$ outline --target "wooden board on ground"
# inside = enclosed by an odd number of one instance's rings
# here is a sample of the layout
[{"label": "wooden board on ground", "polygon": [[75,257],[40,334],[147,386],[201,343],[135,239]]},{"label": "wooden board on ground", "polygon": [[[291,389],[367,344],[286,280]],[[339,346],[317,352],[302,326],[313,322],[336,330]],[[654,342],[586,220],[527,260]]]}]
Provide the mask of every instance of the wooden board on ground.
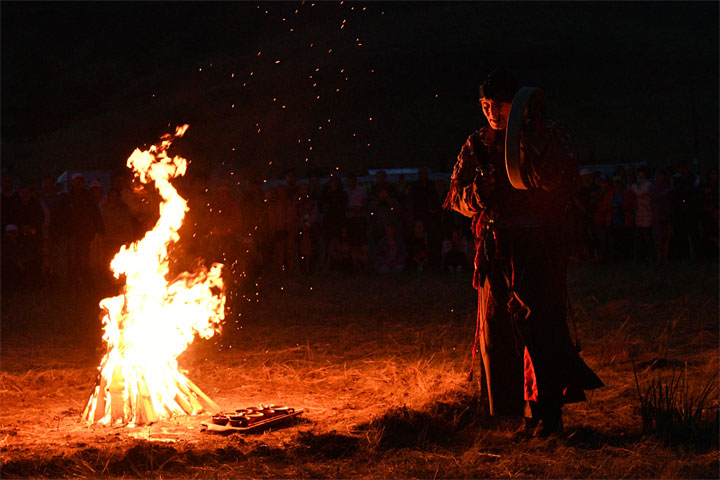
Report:
[{"label": "wooden board on ground", "polygon": [[283,415],[277,415],[251,424],[246,427],[234,427],[229,424],[225,425],[218,425],[211,422],[201,424],[201,431],[211,433],[227,434],[238,433],[256,433],[271,428],[288,426],[295,418],[303,412],[303,409],[298,409],[290,413]]}]

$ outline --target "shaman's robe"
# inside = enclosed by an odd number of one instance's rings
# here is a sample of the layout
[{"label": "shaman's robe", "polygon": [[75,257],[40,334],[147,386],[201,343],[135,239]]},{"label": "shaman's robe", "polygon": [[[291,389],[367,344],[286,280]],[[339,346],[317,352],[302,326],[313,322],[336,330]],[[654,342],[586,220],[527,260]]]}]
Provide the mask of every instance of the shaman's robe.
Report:
[{"label": "shaman's robe", "polygon": [[480,347],[491,414],[541,416],[543,411],[585,399],[583,391],[601,387],[603,383],[582,360],[570,336],[566,320],[566,243],[569,231],[566,213],[578,175],[576,157],[569,138],[557,124],[549,120],[534,138],[523,138],[529,191],[512,188],[505,167],[505,132],[485,127],[472,134],[462,148],[455,165],[445,206],[472,218],[476,247],[474,285],[479,294],[476,340]]}]

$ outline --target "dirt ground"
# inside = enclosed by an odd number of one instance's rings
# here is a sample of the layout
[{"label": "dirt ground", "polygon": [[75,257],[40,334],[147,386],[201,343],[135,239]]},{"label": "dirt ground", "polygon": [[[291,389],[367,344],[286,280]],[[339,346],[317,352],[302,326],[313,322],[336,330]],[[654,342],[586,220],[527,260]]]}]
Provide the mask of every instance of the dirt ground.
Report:
[{"label": "dirt ground", "polygon": [[[257,292],[235,296],[222,333],[210,340],[196,342],[180,359],[190,378],[225,411],[266,402],[305,409],[296,425],[259,434],[221,436],[200,431],[210,415],[173,418],[142,428],[87,426],[80,417],[94,384],[102,349],[97,303],[103,295],[49,288],[30,293],[2,294],[0,446],[2,477],[97,477],[452,478],[568,477],[577,478],[718,478],[718,441],[670,442],[643,434],[633,363],[641,385],[678,371],[687,372],[689,391],[694,392],[718,374],[718,265],[681,265],[661,268],[628,265],[571,267],[570,290],[583,357],[607,385],[589,395],[588,402],[566,406],[564,435],[546,440],[518,438],[519,420],[489,417],[476,381],[467,382],[477,297],[466,274],[403,275],[396,277],[293,277],[263,282]],[[709,405],[717,409],[717,391]]]}]

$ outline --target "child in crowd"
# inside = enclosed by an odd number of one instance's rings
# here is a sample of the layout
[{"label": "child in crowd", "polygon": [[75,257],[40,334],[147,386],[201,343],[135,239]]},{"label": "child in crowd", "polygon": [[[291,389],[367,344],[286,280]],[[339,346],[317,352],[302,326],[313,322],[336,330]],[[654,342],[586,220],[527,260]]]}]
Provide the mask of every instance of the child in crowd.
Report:
[{"label": "child in crowd", "polygon": [[405,264],[407,257],[407,249],[404,241],[397,233],[397,227],[392,223],[385,224],[385,235],[376,245],[374,257],[377,272],[381,274],[404,272]]},{"label": "child in crowd", "polygon": [[410,271],[422,272],[426,268],[430,254],[430,250],[427,231],[426,233],[425,225],[421,220],[415,220],[413,227],[413,231],[409,241],[408,249],[409,251],[409,264],[408,264]]},{"label": "child in crowd", "polygon": [[460,229],[456,229],[452,231],[450,238],[443,239],[442,250],[442,265],[444,271],[455,272],[463,272],[468,271],[469,259],[471,252],[470,247],[470,243],[466,237],[462,234]]}]

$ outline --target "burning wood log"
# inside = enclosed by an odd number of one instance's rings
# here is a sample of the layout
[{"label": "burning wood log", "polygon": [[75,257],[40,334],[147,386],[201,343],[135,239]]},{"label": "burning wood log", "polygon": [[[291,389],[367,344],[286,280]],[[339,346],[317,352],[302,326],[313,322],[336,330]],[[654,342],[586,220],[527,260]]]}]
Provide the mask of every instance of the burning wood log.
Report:
[{"label": "burning wood log", "polygon": [[137,410],[136,421],[138,425],[148,424],[156,422],[159,418],[153,406],[151,397],[143,377],[143,380],[137,384]]},{"label": "burning wood log", "polygon": [[110,409],[112,422],[115,422],[120,419],[125,419],[125,403],[123,395],[125,390],[124,385],[124,379],[122,375],[122,366],[118,365],[113,371],[112,375],[112,379],[108,389],[110,398]]},{"label": "burning wood log", "polygon": [[198,399],[200,399],[203,404],[204,409],[211,412],[216,412],[220,410],[219,406],[197,387],[193,382],[186,378],[187,384],[192,390],[194,392],[198,395]]}]

